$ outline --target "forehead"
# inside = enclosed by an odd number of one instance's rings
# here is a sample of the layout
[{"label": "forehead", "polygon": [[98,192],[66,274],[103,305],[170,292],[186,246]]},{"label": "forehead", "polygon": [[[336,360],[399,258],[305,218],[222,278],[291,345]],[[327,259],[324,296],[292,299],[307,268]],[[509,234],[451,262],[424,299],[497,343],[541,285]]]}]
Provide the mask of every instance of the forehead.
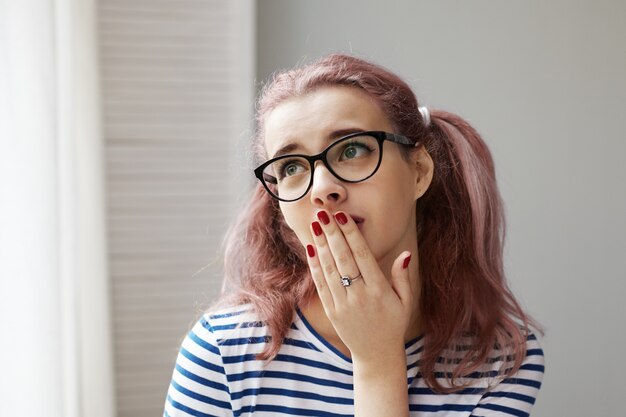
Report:
[{"label": "forehead", "polygon": [[279,149],[288,143],[296,143],[305,151],[314,152],[322,148],[332,137],[333,132],[355,129],[362,130],[392,130],[391,122],[377,103],[363,91],[354,87],[333,86],[331,87],[322,87],[301,96],[293,97],[281,103],[266,116],[264,123],[264,142],[267,155],[271,157]]}]

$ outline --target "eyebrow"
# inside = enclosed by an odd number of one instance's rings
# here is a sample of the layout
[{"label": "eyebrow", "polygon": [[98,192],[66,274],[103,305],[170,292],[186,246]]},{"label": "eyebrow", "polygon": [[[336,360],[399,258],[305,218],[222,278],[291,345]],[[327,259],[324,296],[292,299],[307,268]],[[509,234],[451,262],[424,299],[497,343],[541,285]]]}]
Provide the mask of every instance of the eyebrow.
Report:
[{"label": "eyebrow", "polygon": [[[361,132],[365,132],[366,130],[359,128],[347,128],[345,129],[339,129],[331,132],[326,138],[326,143],[330,142],[353,133]],[[301,143],[291,141],[287,143],[278,149],[270,159],[289,154],[297,150],[302,148]]]}]

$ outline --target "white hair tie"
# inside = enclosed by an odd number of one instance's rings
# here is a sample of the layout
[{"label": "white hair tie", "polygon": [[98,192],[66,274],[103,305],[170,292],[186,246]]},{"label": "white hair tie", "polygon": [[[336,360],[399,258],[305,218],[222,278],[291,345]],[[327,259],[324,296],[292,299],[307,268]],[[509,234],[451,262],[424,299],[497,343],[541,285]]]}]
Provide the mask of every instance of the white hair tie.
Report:
[{"label": "white hair tie", "polygon": [[430,113],[427,107],[423,106],[422,107],[418,107],[419,112],[420,112],[425,126],[428,127],[429,127],[431,119],[430,117]]}]

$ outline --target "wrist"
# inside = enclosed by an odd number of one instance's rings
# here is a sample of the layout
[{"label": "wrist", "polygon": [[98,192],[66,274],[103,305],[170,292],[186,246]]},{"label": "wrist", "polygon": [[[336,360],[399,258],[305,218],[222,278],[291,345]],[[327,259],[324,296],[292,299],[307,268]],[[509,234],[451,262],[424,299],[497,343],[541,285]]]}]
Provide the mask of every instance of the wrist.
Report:
[{"label": "wrist", "polygon": [[409,416],[407,373],[406,357],[404,347],[397,349],[393,354],[384,356],[372,361],[353,358],[354,398],[355,416],[363,417],[367,416],[384,417],[388,416],[399,417]]},{"label": "wrist", "polygon": [[383,352],[374,352],[374,354],[361,356],[352,354],[353,372],[355,377],[359,376],[365,378],[373,377],[374,378],[379,378],[384,374],[389,374],[392,370],[399,371],[405,375],[407,365],[405,348],[403,344]]}]

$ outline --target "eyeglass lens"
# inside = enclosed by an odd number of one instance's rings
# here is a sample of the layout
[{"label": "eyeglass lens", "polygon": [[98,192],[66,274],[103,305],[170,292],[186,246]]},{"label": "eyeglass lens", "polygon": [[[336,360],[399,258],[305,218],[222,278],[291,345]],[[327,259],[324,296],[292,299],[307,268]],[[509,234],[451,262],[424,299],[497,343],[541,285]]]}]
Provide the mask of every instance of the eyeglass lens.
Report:
[{"label": "eyeglass lens", "polygon": [[[347,138],[336,142],[327,149],[326,158],[327,165],[339,179],[353,182],[360,181],[370,176],[376,169],[379,163],[380,155],[379,143],[376,138],[368,135],[360,135]],[[275,161],[264,169],[263,178],[271,193],[280,199],[289,200],[298,199],[306,193],[311,182],[313,169],[310,162],[306,158],[295,156],[286,156]]]}]

